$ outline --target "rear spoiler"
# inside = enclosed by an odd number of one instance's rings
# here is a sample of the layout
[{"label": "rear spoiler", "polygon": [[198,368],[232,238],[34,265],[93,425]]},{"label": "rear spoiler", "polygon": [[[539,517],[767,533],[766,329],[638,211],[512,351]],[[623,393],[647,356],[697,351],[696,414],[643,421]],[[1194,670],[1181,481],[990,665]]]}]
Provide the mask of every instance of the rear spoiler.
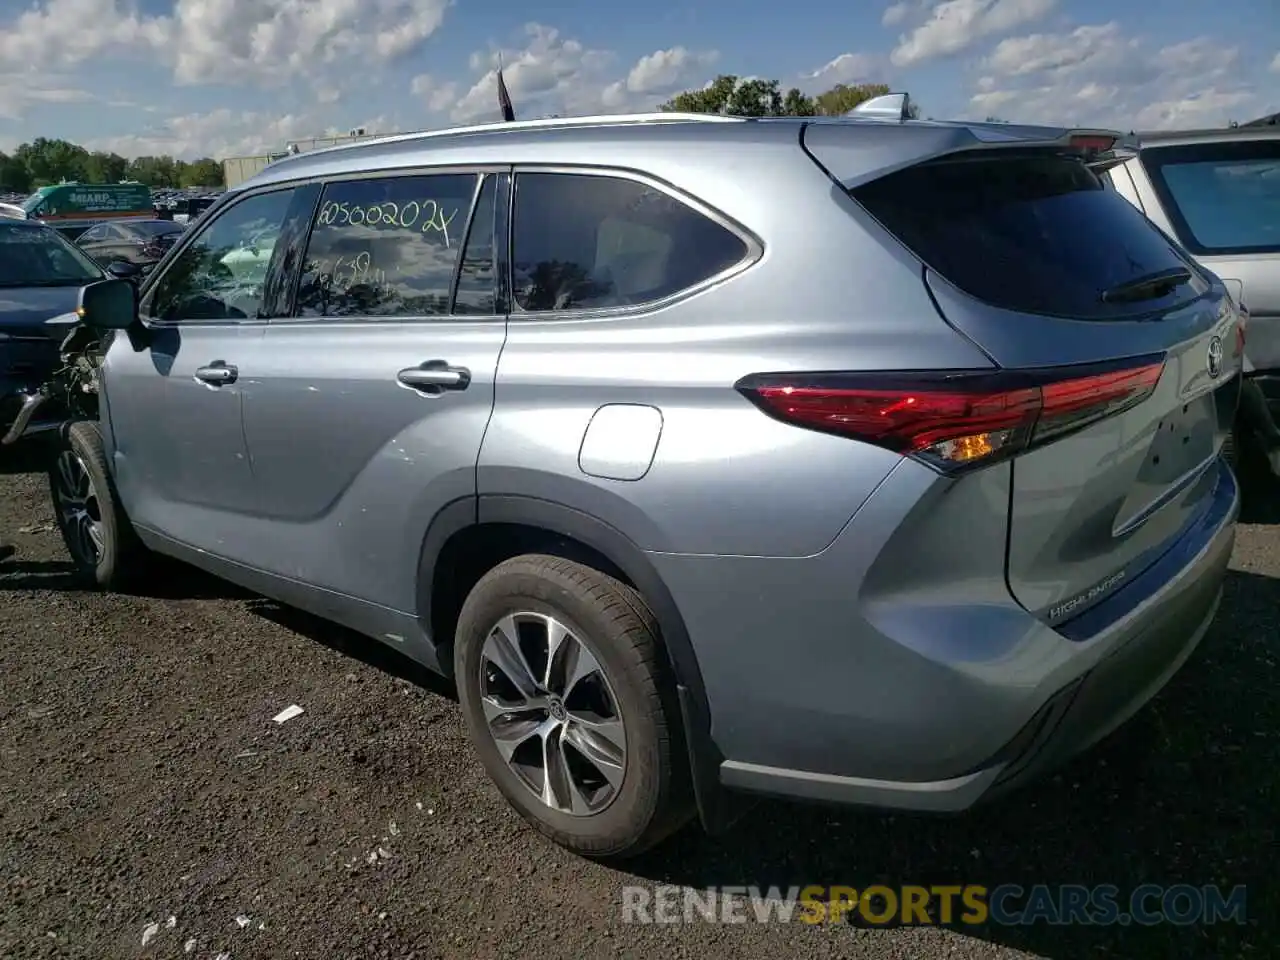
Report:
[{"label": "rear spoiler", "polygon": [[[1030,125],[994,122],[912,120],[905,115],[912,110],[911,101],[905,92],[869,99],[842,117],[814,117],[803,126],[801,140],[804,151],[846,191],[904,168],[958,154],[1022,149],[1047,150],[1080,158],[1098,173],[1125,161],[1136,152],[1136,138],[1114,130]],[[887,126],[897,131],[895,136],[884,136]]]},{"label": "rear spoiler", "polygon": [[1070,132],[1068,143],[1082,151],[1086,165],[1094,172],[1100,174],[1137,156],[1139,151],[1138,139],[1133,135],[1122,135],[1112,131],[1074,130]]}]

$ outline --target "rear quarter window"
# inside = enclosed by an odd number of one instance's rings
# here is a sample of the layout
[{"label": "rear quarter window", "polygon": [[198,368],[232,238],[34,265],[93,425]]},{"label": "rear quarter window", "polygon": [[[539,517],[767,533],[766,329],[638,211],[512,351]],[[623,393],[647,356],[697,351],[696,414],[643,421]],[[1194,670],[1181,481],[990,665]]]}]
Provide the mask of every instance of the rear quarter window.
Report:
[{"label": "rear quarter window", "polygon": [[690,289],[742,263],[750,252],[747,243],[733,231],[673,196],[641,182],[612,175],[532,172],[517,174],[513,219],[513,294],[518,309],[531,312],[626,307],[653,303]]},{"label": "rear quarter window", "polygon": [[1145,148],[1139,157],[1179,239],[1188,250],[1199,255],[1231,255],[1280,252],[1280,138]]},{"label": "rear quarter window", "polygon": [[[1139,211],[1077,160],[1053,155],[1000,156],[986,153],[943,159],[911,167],[855,189],[851,196],[931,269],[973,297],[996,307],[1031,313],[1091,320],[1124,319],[1166,310],[1200,295],[1205,283],[1193,264]],[[1157,299],[1121,304],[1103,302],[1102,293],[1127,282],[1173,268],[1191,269],[1194,280]]]}]

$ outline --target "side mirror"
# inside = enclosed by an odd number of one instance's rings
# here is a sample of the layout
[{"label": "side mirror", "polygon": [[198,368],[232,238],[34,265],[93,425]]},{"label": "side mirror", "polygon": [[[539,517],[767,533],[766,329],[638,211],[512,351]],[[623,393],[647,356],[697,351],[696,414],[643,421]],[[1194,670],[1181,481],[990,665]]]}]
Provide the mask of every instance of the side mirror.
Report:
[{"label": "side mirror", "polygon": [[99,281],[81,288],[76,312],[82,323],[95,329],[110,330],[123,330],[131,327],[138,321],[138,290],[131,281],[116,278]]},{"label": "side mirror", "polygon": [[141,272],[141,268],[137,265],[128,261],[114,261],[107,266],[107,272],[116,278],[131,280],[138,278]]}]

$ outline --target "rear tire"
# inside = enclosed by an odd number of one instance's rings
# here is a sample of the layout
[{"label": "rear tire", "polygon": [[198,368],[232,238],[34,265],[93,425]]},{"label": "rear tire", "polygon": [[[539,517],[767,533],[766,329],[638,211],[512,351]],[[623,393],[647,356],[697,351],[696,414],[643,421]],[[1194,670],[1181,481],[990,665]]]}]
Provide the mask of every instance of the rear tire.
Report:
[{"label": "rear tire", "polygon": [[653,615],[636,592],[615,579],[583,565],[553,556],[525,555],[501,563],[480,579],[464,603],[457,628],[454,661],[459,698],[480,760],[502,794],[533,827],[567,849],[590,858],[630,857],[651,848],[687,822],[692,810],[677,707]]},{"label": "rear tire", "polygon": [[107,590],[121,590],[136,578],[145,560],[146,551],[124,512],[108,467],[99,425],[95,422],[77,421],[65,427],[53,451],[53,460],[49,469],[50,487],[57,524],[74,566],[76,577],[89,587]]}]

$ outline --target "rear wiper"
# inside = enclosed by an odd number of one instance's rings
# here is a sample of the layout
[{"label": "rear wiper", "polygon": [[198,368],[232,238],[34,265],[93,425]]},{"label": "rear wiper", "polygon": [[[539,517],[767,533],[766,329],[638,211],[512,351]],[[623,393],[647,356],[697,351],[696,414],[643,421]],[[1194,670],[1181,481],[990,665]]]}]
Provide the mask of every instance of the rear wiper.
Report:
[{"label": "rear wiper", "polygon": [[1175,267],[1160,271],[1157,271],[1117,285],[1102,292],[1100,298],[1105,303],[1130,303],[1159,298],[1166,295],[1179,286],[1192,280],[1192,273],[1186,267]]}]

